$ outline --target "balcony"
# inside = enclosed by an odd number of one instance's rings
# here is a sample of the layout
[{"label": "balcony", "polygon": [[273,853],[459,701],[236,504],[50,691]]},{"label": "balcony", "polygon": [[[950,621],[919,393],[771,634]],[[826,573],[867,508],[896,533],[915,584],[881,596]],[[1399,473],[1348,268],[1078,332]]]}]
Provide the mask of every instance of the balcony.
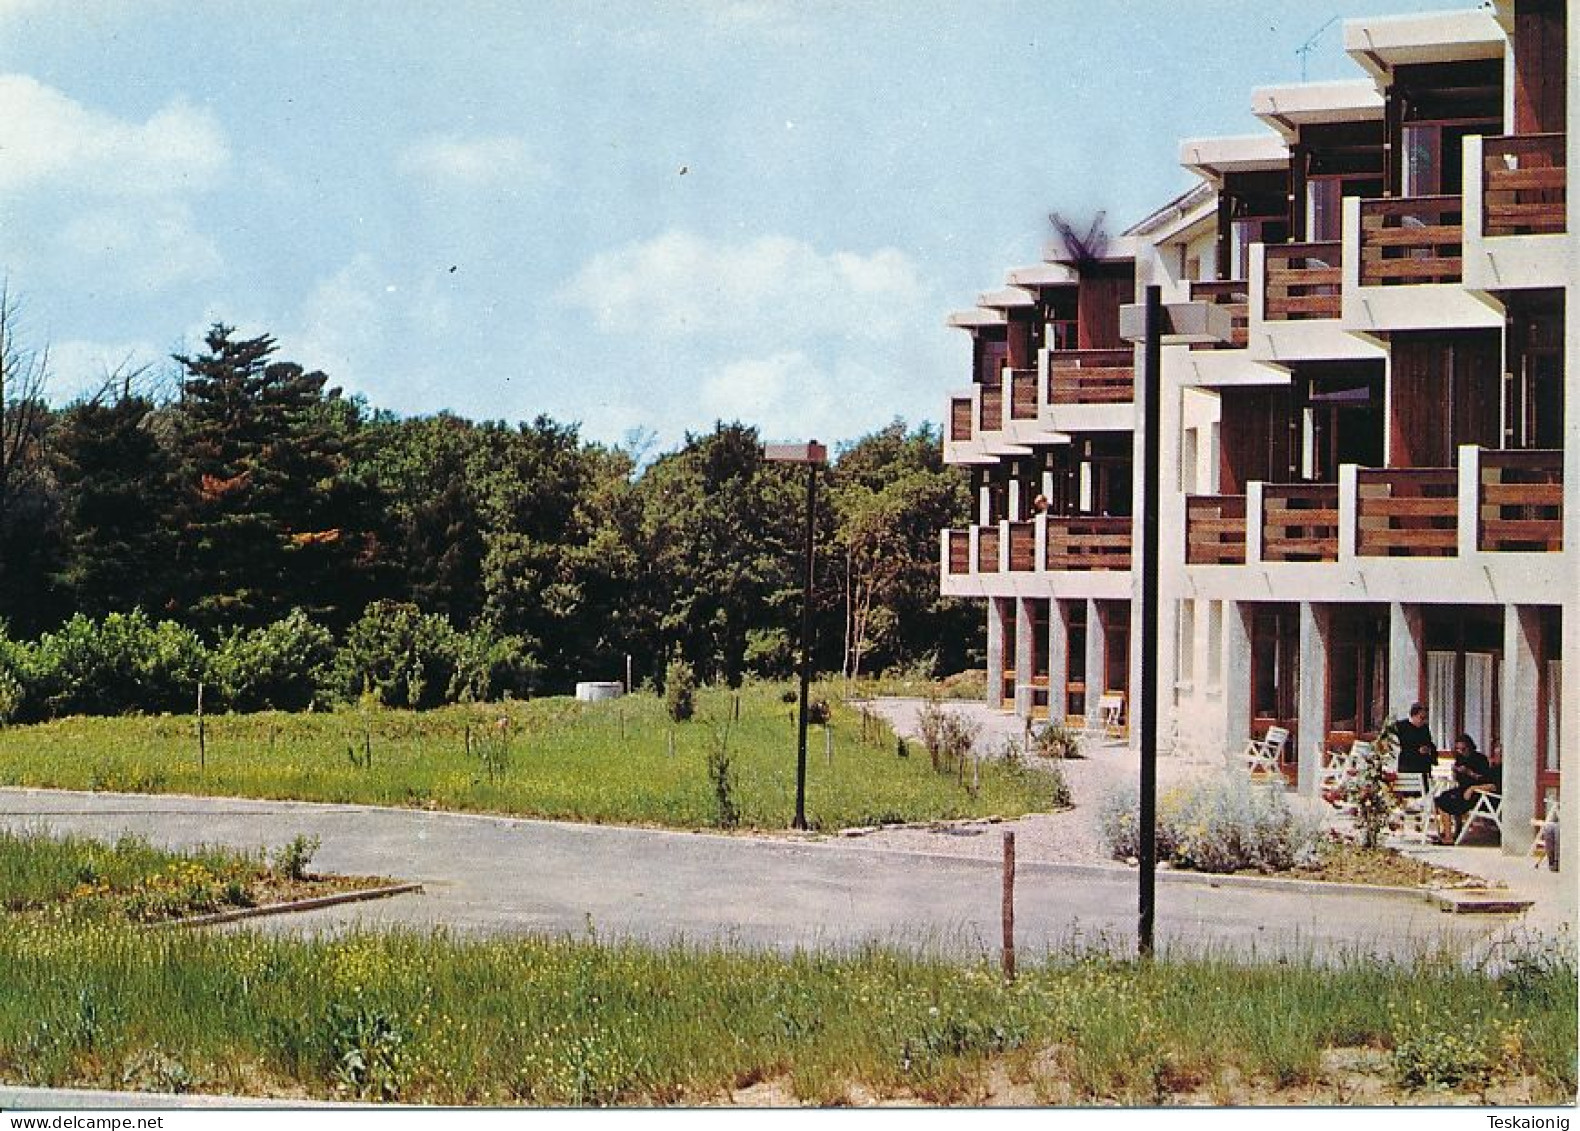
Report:
[{"label": "balcony", "polygon": [[979,527],[977,543],[977,572],[997,574],[999,570],[1000,542],[1000,532],[997,526]]},{"label": "balcony", "polygon": [[1008,376],[1010,391],[1010,420],[1015,421],[1035,421],[1038,416],[1038,375],[1036,369],[1014,369],[1008,371]]},{"label": "balcony", "polygon": [[1342,244],[1333,242],[1268,245],[1264,248],[1265,282],[1263,318],[1268,321],[1297,321],[1315,319],[1338,319],[1342,311]]},{"label": "balcony", "polygon": [[971,539],[969,530],[948,530],[947,535],[947,554],[946,567],[949,574],[955,576],[968,575],[971,571]]},{"label": "balcony", "polygon": [[1488,237],[1527,235],[1560,234],[1566,231],[1566,197],[1565,138],[1563,134],[1539,134],[1535,135],[1488,137],[1482,139],[1483,236]]},{"label": "balcony", "polygon": [[1459,283],[1462,277],[1463,203],[1459,195],[1360,201],[1359,280],[1361,286],[1385,286]]},{"label": "balcony", "polygon": [[1002,432],[1004,427],[1004,391],[1002,383],[995,381],[982,383],[980,391],[978,424],[981,432]]},{"label": "balcony", "polygon": [[1231,321],[1231,337],[1227,342],[1193,343],[1190,348],[1194,350],[1244,349],[1248,343],[1249,301],[1248,285],[1242,281],[1199,281],[1190,283],[1190,299],[1224,307],[1229,313]]},{"label": "balcony", "polygon": [[1562,550],[1563,452],[1559,450],[1482,451],[1479,461],[1477,549],[1486,552],[1556,552]]},{"label": "balcony", "polygon": [[1127,404],[1134,401],[1134,352],[1128,349],[1103,350],[1062,350],[1049,352],[1048,384],[1048,402],[1053,405],[1101,404]]},{"label": "balcony", "polygon": [[1450,469],[1359,469],[1356,473],[1356,555],[1366,557],[1453,557],[1458,551],[1458,471]]},{"label": "balcony", "polygon": [[953,442],[969,442],[973,437],[973,400],[969,397],[950,399],[950,411],[949,440]]},{"label": "balcony", "polygon": [[1191,495],[1186,497],[1186,563],[1192,565],[1244,564],[1246,558],[1246,525],[1247,501],[1245,496],[1209,495]]},{"label": "balcony", "polygon": [[1337,484],[1260,484],[1260,507],[1250,506],[1251,511],[1260,510],[1260,560],[1265,561],[1290,562],[1333,562],[1338,560],[1339,526],[1339,489]]},{"label": "balcony", "polygon": [[1033,572],[1036,568],[1036,530],[1034,522],[1012,522],[1007,524],[1009,556],[1008,567],[1011,572]]},{"label": "balcony", "polygon": [[1050,571],[1124,571],[1131,569],[1132,522],[1131,518],[1102,516],[1080,517],[1049,516],[1046,520],[1045,568]]}]

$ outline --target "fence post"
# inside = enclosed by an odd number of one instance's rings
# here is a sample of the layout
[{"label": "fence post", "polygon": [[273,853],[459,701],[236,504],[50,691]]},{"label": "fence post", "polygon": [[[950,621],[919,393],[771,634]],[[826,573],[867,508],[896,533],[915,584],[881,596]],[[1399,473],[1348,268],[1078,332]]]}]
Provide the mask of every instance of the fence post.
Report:
[{"label": "fence post", "polygon": [[1002,905],[1002,970],[1006,982],[1012,982],[1015,978],[1014,909],[1015,859],[1015,833],[1007,830],[1003,836]]}]

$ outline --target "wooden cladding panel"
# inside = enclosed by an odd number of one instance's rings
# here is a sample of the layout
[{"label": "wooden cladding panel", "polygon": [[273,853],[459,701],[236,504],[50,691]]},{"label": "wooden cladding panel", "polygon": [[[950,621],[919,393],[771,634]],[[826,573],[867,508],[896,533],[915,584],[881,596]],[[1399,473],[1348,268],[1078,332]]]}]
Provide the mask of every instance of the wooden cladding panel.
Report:
[{"label": "wooden cladding panel", "polygon": [[1036,369],[1019,369],[1011,371],[1010,382],[1011,395],[1010,404],[1010,419],[1018,421],[1036,420],[1038,414],[1037,373]]},{"label": "wooden cladding panel", "polygon": [[1265,484],[1263,488],[1262,539],[1261,558],[1265,561],[1312,562],[1330,562],[1338,560],[1338,489],[1335,484],[1285,485]]},{"label": "wooden cladding panel", "polygon": [[1056,571],[1122,571],[1131,569],[1132,531],[1131,520],[1126,517],[1048,517],[1045,569]]},{"label": "wooden cladding panel", "polygon": [[1457,283],[1462,278],[1462,201],[1457,195],[1361,201],[1360,282],[1363,286],[1428,283]]},{"label": "wooden cladding panel", "polygon": [[1008,528],[1009,540],[1009,571],[1014,572],[1031,572],[1036,569],[1035,536],[1035,524],[1031,522],[1010,523]]},{"label": "wooden cladding panel", "polygon": [[1218,496],[1186,496],[1186,562],[1191,565],[1214,564],[1244,564],[1246,552],[1246,498],[1242,495],[1222,495]]},{"label": "wooden cladding panel", "polygon": [[1264,317],[1269,320],[1293,320],[1339,318],[1341,313],[1342,297],[1341,243],[1324,242],[1270,246],[1265,249],[1265,290]]},{"label": "wooden cladding panel", "polygon": [[1247,284],[1241,281],[1199,281],[1191,283],[1191,296],[1193,300],[1206,302],[1223,308],[1228,312],[1231,322],[1231,334],[1229,342],[1193,343],[1190,348],[1194,350],[1207,350],[1244,348],[1248,343],[1249,309],[1249,292]]},{"label": "wooden cladding panel", "polygon": [[969,531],[959,530],[950,530],[948,538],[948,572],[952,575],[962,575],[971,573],[970,538]]},{"label": "wooden cladding panel", "polygon": [[1119,349],[1077,351],[1058,351],[1049,355],[1048,400],[1050,404],[1105,404],[1128,403],[1134,401],[1134,351]]},{"label": "wooden cladding panel", "polygon": [[1485,138],[1483,152],[1484,233],[1487,237],[1563,233],[1566,229],[1566,155],[1564,134],[1533,135]]},{"label": "wooden cladding panel", "polygon": [[979,424],[983,432],[998,432],[1003,430],[1003,412],[1004,396],[1002,384],[990,383],[981,386]]},{"label": "wooden cladding panel", "polygon": [[1361,556],[1443,557],[1456,555],[1458,539],[1458,472],[1448,469],[1362,470],[1357,473],[1357,524],[1356,553]]},{"label": "wooden cladding panel", "polygon": [[977,570],[982,573],[999,573],[999,564],[1000,533],[998,527],[981,527],[978,533]]},{"label": "wooden cladding panel", "polygon": [[950,401],[950,440],[955,441],[970,441],[973,435],[972,402],[969,398],[957,398]]},{"label": "wooden cladding panel", "polygon": [[1478,504],[1478,548],[1484,551],[1559,552],[1563,547],[1563,451],[1546,450],[1482,452]]}]

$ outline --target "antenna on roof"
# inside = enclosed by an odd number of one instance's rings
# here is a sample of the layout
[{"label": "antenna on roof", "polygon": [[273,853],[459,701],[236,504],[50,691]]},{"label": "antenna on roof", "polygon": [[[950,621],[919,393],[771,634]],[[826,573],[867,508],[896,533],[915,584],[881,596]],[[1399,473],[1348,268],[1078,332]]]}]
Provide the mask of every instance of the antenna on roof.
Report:
[{"label": "antenna on roof", "polygon": [[1301,66],[1301,82],[1307,81],[1308,75],[1308,62],[1309,56],[1314,49],[1318,40],[1334,24],[1342,17],[1335,15],[1325,23],[1297,48],[1295,53],[1299,57]]}]

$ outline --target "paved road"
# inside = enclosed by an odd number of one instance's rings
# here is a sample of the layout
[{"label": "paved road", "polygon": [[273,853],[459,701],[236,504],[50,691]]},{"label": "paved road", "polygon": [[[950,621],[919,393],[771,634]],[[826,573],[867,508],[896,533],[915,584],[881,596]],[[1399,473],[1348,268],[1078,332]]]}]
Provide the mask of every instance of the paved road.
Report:
[{"label": "paved road", "polygon": [[[875,940],[956,954],[996,949],[1000,914],[1000,873],[996,862],[925,853],[855,850],[836,841],[800,841],[693,834],[352,806],[0,789],[0,827],[43,827],[104,837],[130,830],[172,847],[220,843],[249,849],[282,843],[300,832],[323,839],[315,866],[344,873],[381,874],[423,882],[425,893],[255,921],[272,929],[330,929],[348,924],[432,926],[495,934],[539,932],[642,938],[650,941],[733,942],[750,947],[855,946]],[[1390,895],[1277,891],[1165,879],[1158,891],[1158,942],[1265,954],[1358,947],[1381,953],[1410,954],[1423,944],[1443,942],[1466,949],[1508,925],[1505,917],[1449,917],[1421,900]],[[1134,936],[1135,874],[1119,868],[1070,868],[1035,862],[1021,866],[1017,894],[1017,943],[1027,955],[1100,936],[1126,946]]]}]

